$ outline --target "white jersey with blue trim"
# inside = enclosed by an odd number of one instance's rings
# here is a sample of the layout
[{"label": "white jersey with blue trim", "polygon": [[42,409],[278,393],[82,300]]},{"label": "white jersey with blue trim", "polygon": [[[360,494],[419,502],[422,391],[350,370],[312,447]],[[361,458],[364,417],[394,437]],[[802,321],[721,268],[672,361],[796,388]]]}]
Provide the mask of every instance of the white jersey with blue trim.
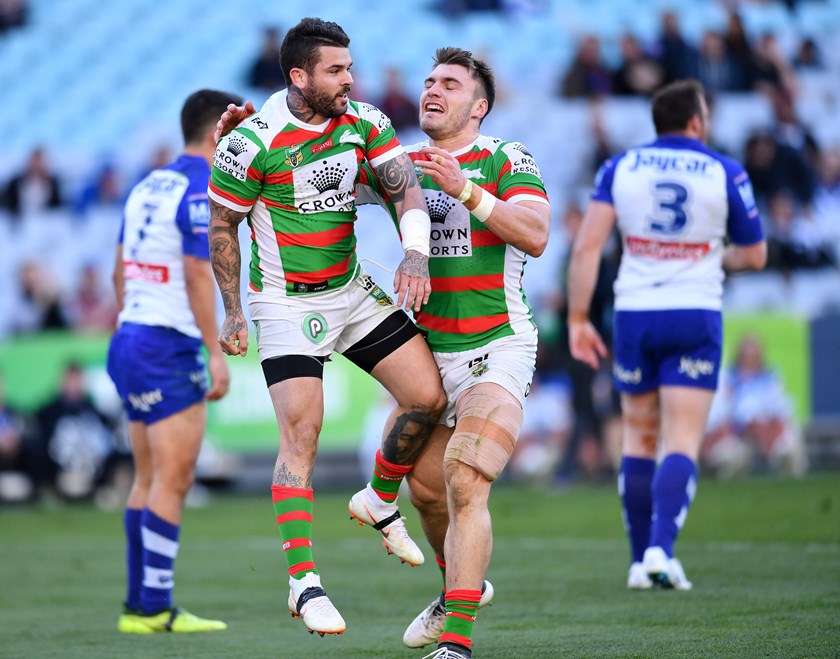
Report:
[{"label": "white jersey with blue trim", "polygon": [[598,172],[592,199],[608,203],[614,207],[624,250],[617,280],[614,285],[616,310],[701,309],[720,310],[724,276],[722,262],[726,237],[737,245],[751,245],[764,239],[748,175],[735,161],[708,148],[702,142],[683,136],[667,135],[648,145],[631,149],[608,160]]},{"label": "white jersey with blue trim", "polygon": [[126,202],[120,239],[123,261],[125,285],[124,307],[119,316],[119,324],[132,323],[173,328],[188,336],[200,338],[201,334],[189,304],[184,275],[184,254],[209,259],[208,239],[209,209],[207,191],[210,169],[204,158],[184,155],[166,168],[154,170],[135,186]]}]

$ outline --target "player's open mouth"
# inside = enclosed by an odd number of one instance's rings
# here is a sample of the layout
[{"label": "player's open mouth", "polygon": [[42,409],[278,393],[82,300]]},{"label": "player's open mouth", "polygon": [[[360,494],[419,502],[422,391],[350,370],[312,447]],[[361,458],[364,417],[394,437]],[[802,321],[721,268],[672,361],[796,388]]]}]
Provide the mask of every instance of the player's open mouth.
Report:
[{"label": "player's open mouth", "polygon": [[443,113],[445,111],[441,105],[434,103],[427,103],[424,108],[425,112],[439,113]]}]

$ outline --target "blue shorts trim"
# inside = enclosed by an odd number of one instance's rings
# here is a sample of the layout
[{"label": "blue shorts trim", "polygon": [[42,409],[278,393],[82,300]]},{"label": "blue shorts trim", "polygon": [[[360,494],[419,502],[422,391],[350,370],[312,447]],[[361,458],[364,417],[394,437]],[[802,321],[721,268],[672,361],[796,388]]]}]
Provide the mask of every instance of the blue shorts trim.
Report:
[{"label": "blue shorts trim", "polygon": [[649,311],[616,311],[614,325],[614,354],[613,381],[617,390],[628,393],[642,393],[664,386],[684,386],[715,390],[718,383],[722,349],[722,318],[720,312],[706,309],[681,309]]},{"label": "blue shorts trim", "polygon": [[111,339],[108,354],[107,369],[124,404],[129,420],[142,422],[148,425],[173,415],[203,400],[208,387],[204,360],[201,350],[202,340],[182,334],[172,328],[125,323],[117,331]]}]

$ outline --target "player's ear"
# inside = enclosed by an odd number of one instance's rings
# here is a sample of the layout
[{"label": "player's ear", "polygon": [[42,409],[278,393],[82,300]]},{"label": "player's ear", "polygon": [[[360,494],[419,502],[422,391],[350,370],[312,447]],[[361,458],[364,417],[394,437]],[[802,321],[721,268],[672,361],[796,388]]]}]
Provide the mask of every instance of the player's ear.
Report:
[{"label": "player's ear", "polygon": [[486,98],[478,98],[474,103],[474,107],[472,115],[474,118],[483,119],[486,115],[488,111],[489,104]]},{"label": "player's ear", "polygon": [[301,68],[292,68],[290,72],[290,77],[292,85],[299,88],[305,88],[308,78],[308,76],[305,70]]}]

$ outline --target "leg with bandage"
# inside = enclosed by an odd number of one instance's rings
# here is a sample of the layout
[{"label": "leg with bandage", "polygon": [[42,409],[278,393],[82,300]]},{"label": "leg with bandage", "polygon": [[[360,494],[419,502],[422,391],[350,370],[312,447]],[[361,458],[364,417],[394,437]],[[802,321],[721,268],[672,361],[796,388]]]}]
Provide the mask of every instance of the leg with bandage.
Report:
[{"label": "leg with bandage", "polygon": [[473,623],[492,550],[492,524],[487,504],[491,485],[499,476],[512,454],[522,424],[523,414],[518,398],[497,384],[488,383],[474,386],[461,395],[456,404],[456,426],[444,455],[444,466],[450,522],[445,542],[446,570],[446,608],[448,615],[440,642],[470,647]]}]

